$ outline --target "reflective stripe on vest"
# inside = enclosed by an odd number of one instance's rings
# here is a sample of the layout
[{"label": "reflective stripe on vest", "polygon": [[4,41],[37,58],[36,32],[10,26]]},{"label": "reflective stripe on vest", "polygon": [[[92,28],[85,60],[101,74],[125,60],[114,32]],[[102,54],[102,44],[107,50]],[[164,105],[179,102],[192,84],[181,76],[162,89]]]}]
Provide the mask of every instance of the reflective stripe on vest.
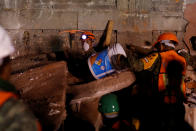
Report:
[{"label": "reflective stripe on vest", "polygon": [[6,101],[10,98],[17,98],[17,97],[14,93],[10,92],[8,92],[0,91],[0,105],[1,107],[4,103]]},{"label": "reflective stripe on vest", "polygon": [[[171,61],[175,60],[180,62],[183,65],[184,69],[182,73],[182,75],[185,75],[186,71],[186,62],[185,58],[177,54],[174,50],[169,50],[171,51],[168,51],[160,53],[161,57],[161,65],[158,81],[158,85],[159,91],[162,91],[166,89],[166,86],[168,83],[166,71],[167,64]],[[182,78],[181,89],[184,94],[185,94],[185,89],[186,89],[184,81],[184,77]]]}]

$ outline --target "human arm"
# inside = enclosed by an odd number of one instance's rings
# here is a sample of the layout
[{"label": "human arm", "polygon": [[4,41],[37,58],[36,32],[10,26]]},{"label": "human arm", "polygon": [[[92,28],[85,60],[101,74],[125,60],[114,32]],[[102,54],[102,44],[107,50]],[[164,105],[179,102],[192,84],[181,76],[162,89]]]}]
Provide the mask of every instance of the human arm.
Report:
[{"label": "human arm", "polygon": [[137,72],[144,71],[142,70],[147,70],[152,71],[155,67],[157,62],[159,61],[160,57],[158,53],[152,53],[149,55],[143,58],[141,58],[139,59],[135,52],[134,52],[132,48],[131,50],[127,51],[127,55],[129,67],[132,71]]}]

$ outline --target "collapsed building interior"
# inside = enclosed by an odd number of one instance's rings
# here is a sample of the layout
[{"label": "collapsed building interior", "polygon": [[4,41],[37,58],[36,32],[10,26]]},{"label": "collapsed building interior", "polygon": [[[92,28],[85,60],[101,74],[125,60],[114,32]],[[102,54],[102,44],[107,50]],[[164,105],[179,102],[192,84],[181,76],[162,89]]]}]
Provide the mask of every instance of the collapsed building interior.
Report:
[{"label": "collapsed building interior", "polygon": [[[16,88],[19,92],[23,101],[27,104],[35,115],[39,120],[44,130],[68,130],[71,128],[75,129],[77,125],[79,129],[86,125],[90,124],[93,128],[86,126],[85,130],[99,130],[102,123],[101,115],[98,111],[98,103],[102,95],[112,92],[114,92],[119,96],[124,115],[131,115],[130,109],[134,106],[138,104],[135,95],[137,82],[141,84],[146,82],[137,80],[134,73],[126,69],[106,76],[100,79],[93,78],[91,72],[86,72],[87,61],[83,58],[82,51],[83,50],[80,38],[83,31],[87,31],[92,32],[95,36],[94,44],[100,45],[98,51],[102,51],[114,43],[120,43],[123,47],[128,46],[133,46],[136,52],[139,57],[145,56],[150,50],[160,34],[167,32],[171,32],[175,34],[179,40],[179,44],[178,49],[183,48],[187,50],[191,56],[187,69],[186,82],[187,87],[193,92],[196,85],[196,77],[195,73],[196,65],[195,61],[196,57],[196,0],[34,0],[36,1],[29,0],[25,1],[19,0],[0,0],[0,25],[7,30],[11,38],[15,48],[15,53],[11,56],[12,72],[10,81]],[[186,105],[186,110],[185,119],[191,126],[196,131],[195,116],[196,108]],[[81,122],[80,119],[85,121]]]}]

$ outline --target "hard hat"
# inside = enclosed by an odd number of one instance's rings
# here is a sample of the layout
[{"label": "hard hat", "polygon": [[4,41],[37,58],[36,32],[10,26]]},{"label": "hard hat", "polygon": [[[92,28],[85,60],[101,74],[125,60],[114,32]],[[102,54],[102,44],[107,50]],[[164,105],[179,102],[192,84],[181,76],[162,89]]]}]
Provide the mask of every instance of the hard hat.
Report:
[{"label": "hard hat", "polygon": [[[12,44],[9,36],[5,30],[0,26],[0,59],[2,62],[3,58],[4,58],[10,55],[14,52],[14,48]],[[0,64],[1,66],[1,62]]]},{"label": "hard hat", "polygon": [[84,40],[91,39],[89,40],[94,40],[95,39],[95,35],[90,32],[86,31],[87,32],[83,32],[81,36],[81,39]]},{"label": "hard hat", "polygon": [[160,42],[163,40],[170,40],[176,42],[177,45],[179,42],[176,36],[177,35],[172,34],[174,33],[168,32],[166,33],[164,33],[159,36],[157,42],[156,42],[152,45],[155,46]]},{"label": "hard hat", "polygon": [[102,96],[99,102],[99,106],[98,108],[99,112],[100,112],[105,115],[106,118],[113,118],[118,116],[119,108],[118,99],[117,101],[117,96],[115,94],[109,93],[111,94],[107,94],[103,96]]}]

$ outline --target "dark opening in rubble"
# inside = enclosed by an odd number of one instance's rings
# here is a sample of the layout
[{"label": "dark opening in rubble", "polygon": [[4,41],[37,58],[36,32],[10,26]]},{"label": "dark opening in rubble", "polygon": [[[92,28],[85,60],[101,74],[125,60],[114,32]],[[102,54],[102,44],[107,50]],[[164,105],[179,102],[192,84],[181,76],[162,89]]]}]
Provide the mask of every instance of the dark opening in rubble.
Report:
[{"label": "dark opening in rubble", "polygon": [[192,46],[193,50],[196,50],[196,36],[192,36],[190,39],[190,42]]}]

